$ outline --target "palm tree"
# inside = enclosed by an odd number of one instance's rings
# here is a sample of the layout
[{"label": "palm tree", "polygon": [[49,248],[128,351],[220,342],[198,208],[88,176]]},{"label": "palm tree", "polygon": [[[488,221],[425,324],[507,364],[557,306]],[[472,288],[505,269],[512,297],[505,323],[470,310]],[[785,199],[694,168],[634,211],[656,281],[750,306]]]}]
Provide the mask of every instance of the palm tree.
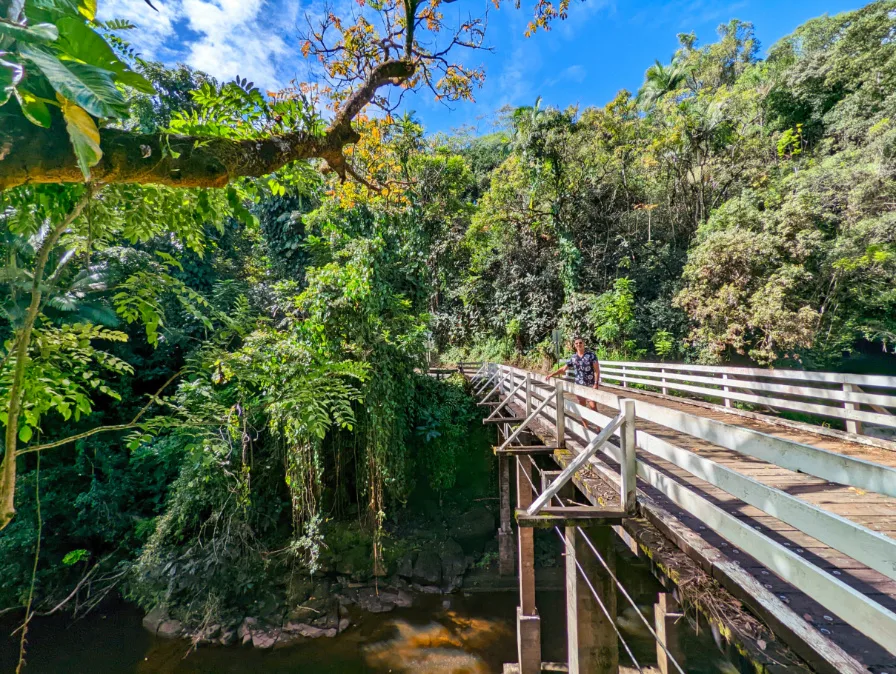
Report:
[{"label": "palm tree", "polygon": [[670,65],[665,66],[657,60],[645,73],[645,82],[638,94],[637,101],[640,107],[645,110],[653,108],[660,99],[669,93],[678,90],[685,81],[687,76],[687,69],[674,58]]}]

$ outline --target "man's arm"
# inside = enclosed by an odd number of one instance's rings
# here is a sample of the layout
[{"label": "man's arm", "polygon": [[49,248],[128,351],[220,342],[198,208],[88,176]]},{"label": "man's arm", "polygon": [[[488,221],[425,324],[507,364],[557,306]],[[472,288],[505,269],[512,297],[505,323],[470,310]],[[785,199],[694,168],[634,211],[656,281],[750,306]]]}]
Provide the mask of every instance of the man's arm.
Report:
[{"label": "man's arm", "polygon": [[600,367],[599,362],[596,358],[593,363],[593,367],[595,375],[595,381],[594,388],[597,389],[600,383]]},{"label": "man's arm", "polygon": [[548,378],[552,378],[558,375],[559,374],[564,373],[568,370],[568,365],[562,365],[556,370],[548,375]]}]

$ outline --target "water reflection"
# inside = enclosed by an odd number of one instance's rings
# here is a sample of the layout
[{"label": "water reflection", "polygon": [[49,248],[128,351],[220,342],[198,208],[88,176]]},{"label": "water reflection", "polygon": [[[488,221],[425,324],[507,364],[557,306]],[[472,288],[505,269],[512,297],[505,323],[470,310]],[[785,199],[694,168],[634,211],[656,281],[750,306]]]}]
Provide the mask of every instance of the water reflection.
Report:
[{"label": "water reflection", "polygon": [[375,670],[398,672],[426,672],[434,674],[487,674],[494,669],[481,655],[495,644],[512,636],[506,622],[479,618],[465,617],[453,611],[447,611],[439,616],[439,621],[417,626],[405,620],[397,619],[386,624],[385,629],[394,631],[394,637],[373,643],[363,648],[366,663]]}]

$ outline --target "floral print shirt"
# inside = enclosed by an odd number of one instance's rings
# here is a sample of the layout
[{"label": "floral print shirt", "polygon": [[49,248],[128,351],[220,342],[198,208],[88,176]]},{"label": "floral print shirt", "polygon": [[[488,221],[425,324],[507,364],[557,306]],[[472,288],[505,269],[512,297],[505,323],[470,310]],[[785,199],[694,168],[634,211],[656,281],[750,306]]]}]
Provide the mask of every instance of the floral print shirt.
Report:
[{"label": "floral print shirt", "polygon": [[593,365],[599,361],[593,352],[587,351],[580,357],[576,352],[568,359],[567,366],[575,371],[575,380],[576,384],[587,386],[594,386],[596,382],[594,369]]}]

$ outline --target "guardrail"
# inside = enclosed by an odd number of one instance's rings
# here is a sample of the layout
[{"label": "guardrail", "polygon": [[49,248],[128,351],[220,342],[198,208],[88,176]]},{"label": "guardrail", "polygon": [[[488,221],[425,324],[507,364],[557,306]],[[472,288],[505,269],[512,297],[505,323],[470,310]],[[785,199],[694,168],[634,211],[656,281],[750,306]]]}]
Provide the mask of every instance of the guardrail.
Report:
[{"label": "guardrail", "polygon": [[[643,461],[636,460],[636,475],[731,543],[743,549],[784,580],[799,589],[888,650],[896,655],[896,613],[712,503],[707,499]],[[896,579],[896,540],[870,529],[638,429],[635,445],[637,450],[665,460],[892,579]],[[896,469],[842,455],[636,400],[634,416],[684,432],[775,465],[896,497]],[[584,439],[588,450],[599,450],[624,468],[631,460],[622,450],[626,443],[621,439],[618,446],[607,441],[609,434],[591,432],[589,422],[620,435],[618,417],[605,416],[561,395],[563,390],[618,410],[624,398],[610,392],[569,384],[513,367],[486,363],[475,374],[480,392],[487,390],[506,396],[503,404],[515,403],[527,412],[525,425],[537,417],[552,425],[560,421],[559,433],[571,432]],[[825,373],[795,373],[809,376],[801,381],[844,384],[858,380],[868,386],[885,387],[893,378]],[[794,372],[720,368],[715,373],[733,375],[732,369],[756,377],[787,379]],[[630,383],[638,383],[645,377],[625,375]],[[737,387],[763,382],[737,380]],[[645,367],[642,363],[625,363],[626,371],[631,366]],[[668,364],[645,364],[670,369]],[[719,389],[705,389],[718,397]],[[596,461],[588,451],[587,463]],[[618,369],[623,363],[607,363]],[[694,366],[707,373],[707,366]],[[652,385],[663,384],[649,379]]]},{"label": "guardrail", "polygon": [[634,384],[649,387],[665,394],[674,391],[722,401],[727,408],[735,401],[844,421],[847,433],[863,434],[862,424],[874,424],[896,429],[896,377],[778,369],[747,368],[648,362],[602,361],[601,366],[601,380],[608,383]]}]

